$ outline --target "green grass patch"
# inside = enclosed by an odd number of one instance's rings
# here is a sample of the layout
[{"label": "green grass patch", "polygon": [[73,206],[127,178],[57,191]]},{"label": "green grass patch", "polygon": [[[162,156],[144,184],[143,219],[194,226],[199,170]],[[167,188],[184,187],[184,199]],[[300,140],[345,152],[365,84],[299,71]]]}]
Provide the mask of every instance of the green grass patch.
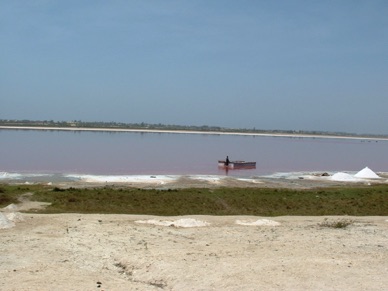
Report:
[{"label": "green grass patch", "polygon": [[32,199],[39,201],[53,203],[41,213],[107,213],[130,214],[171,215],[246,215],[269,216],[294,215],[308,215],[317,216],[328,215],[381,216],[388,215],[388,185],[376,185],[378,186],[329,188],[302,190],[259,188],[175,189],[163,190],[108,187],[79,189],[75,188],[64,189],[56,188],[45,188],[35,191]]},{"label": "green grass patch", "polygon": [[22,185],[18,186],[5,184],[0,184],[0,208],[2,208],[9,205],[10,204],[14,203],[18,203],[18,197],[22,194],[30,192],[34,192],[42,189],[42,185]]}]

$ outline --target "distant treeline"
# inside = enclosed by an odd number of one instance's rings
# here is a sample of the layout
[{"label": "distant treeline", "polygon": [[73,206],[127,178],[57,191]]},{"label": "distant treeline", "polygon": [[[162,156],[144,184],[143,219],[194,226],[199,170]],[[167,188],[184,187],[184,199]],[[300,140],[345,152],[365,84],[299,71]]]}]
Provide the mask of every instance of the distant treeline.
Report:
[{"label": "distant treeline", "polygon": [[10,120],[0,119],[0,126],[13,126],[36,127],[59,127],[90,128],[124,129],[164,130],[176,130],[212,132],[226,132],[241,133],[276,134],[290,134],[313,135],[345,136],[387,138],[388,135],[355,134],[354,133],[338,132],[316,131],[276,130],[265,130],[253,128],[252,129],[240,128],[228,128],[224,127],[203,125],[201,126],[195,126],[163,124],[159,123],[157,124],[143,123],[145,122],[137,123],[105,122],[87,122],[79,120],[69,121],[39,120]]}]

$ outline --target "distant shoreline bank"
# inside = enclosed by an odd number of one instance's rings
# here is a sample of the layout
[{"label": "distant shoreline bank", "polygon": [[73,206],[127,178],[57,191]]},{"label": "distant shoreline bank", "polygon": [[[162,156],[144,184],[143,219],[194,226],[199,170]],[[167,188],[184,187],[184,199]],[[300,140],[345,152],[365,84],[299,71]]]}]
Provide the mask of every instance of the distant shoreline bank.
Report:
[{"label": "distant shoreline bank", "polygon": [[255,133],[243,132],[201,131],[179,130],[171,130],[149,129],[136,129],[114,128],[93,128],[71,127],[50,127],[38,126],[34,127],[26,126],[0,126],[0,131],[1,129],[10,130],[38,130],[45,131],[43,130],[56,131],[78,131],[101,132],[122,132],[145,133],[158,133],[181,134],[192,134],[215,135],[225,135],[248,136],[258,136],[277,137],[300,138],[307,138],[336,139],[345,139],[362,140],[387,141],[388,138],[380,137],[353,136],[329,135],[300,134],[274,133]]}]

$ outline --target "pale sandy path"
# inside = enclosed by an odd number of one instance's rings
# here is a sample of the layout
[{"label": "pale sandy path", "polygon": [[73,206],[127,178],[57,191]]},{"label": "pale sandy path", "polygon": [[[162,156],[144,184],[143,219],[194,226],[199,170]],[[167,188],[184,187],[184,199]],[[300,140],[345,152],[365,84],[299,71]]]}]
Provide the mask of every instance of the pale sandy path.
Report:
[{"label": "pale sandy path", "polygon": [[236,220],[255,221],[262,219],[258,217],[189,216],[197,221],[208,222],[208,226],[191,228],[142,224],[135,221],[152,219],[162,221],[183,218],[126,215],[34,214],[23,214],[24,221],[17,222],[14,228],[0,229],[0,290],[385,290],[388,285],[388,217],[354,217],[355,223],[345,229],[322,228],[318,224],[324,221],[324,217],[276,217],[267,219],[279,222],[280,226],[243,226],[235,224]]}]

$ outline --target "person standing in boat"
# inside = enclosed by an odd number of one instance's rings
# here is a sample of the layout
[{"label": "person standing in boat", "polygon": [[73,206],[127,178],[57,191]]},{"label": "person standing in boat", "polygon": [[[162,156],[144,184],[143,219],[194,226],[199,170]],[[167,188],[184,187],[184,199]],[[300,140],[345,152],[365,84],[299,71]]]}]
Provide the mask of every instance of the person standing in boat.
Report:
[{"label": "person standing in boat", "polygon": [[225,165],[226,166],[228,166],[230,162],[229,159],[228,155],[226,158]]}]

